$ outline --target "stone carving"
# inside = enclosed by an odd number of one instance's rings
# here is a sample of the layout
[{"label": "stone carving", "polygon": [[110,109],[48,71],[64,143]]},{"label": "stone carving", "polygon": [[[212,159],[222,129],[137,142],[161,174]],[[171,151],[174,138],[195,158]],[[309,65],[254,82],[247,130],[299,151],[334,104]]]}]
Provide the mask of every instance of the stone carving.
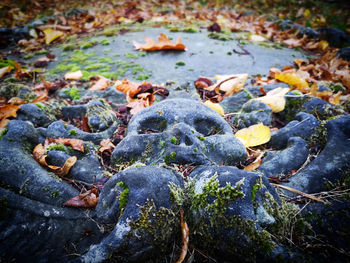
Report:
[{"label": "stone carving", "polygon": [[215,164],[235,165],[246,158],[246,150],[239,140],[234,137],[231,128],[219,114],[197,101],[182,99],[174,99],[160,102],[149,108],[147,108],[132,118],[128,126],[126,137],[115,149],[112,155],[112,159],[114,163],[128,162],[140,159],[149,163],[172,163],[185,164],[190,163],[195,165],[217,163]]}]

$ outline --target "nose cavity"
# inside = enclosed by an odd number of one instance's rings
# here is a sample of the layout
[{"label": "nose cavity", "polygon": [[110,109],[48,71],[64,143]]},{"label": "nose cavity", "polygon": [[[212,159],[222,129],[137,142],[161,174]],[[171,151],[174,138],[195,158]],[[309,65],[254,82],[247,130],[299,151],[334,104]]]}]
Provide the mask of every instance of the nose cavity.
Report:
[{"label": "nose cavity", "polygon": [[185,144],[186,146],[190,146],[194,144],[195,136],[193,132],[191,131],[191,127],[188,125],[184,123],[179,123],[173,128],[172,132],[173,136],[177,139],[177,144],[181,145]]}]

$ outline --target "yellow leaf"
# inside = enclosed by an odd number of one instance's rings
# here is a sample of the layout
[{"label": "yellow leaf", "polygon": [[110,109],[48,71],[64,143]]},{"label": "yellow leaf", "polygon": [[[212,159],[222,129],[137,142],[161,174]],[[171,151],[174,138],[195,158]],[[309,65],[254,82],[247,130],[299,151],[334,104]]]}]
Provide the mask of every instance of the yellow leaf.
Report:
[{"label": "yellow leaf", "polygon": [[67,72],[65,75],[65,79],[68,80],[80,80],[82,77],[83,76],[81,70],[77,70],[79,71],[71,72]]},{"label": "yellow leaf", "polygon": [[13,67],[11,66],[5,66],[7,67],[0,68],[0,78],[2,78],[6,73],[10,73],[12,71]]},{"label": "yellow leaf", "polygon": [[272,111],[275,113],[277,113],[283,111],[286,103],[285,94],[289,92],[289,88],[283,88],[279,87],[268,92],[267,93],[265,96],[258,98],[254,99],[260,101],[265,104],[271,107]]},{"label": "yellow leaf", "polygon": [[288,84],[292,85],[297,89],[306,92],[309,90],[309,86],[307,82],[295,73],[294,73],[283,72],[279,74],[275,74],[275,79],[279,80]]},{"label": "yellow leaf", "polygon": [[217,103],[214,103],[208,100],[205,103],[204,101],[204,105],[205,105],[210,108],[214,110],[220,114],[222,116],[224,115],[224,111],[221,105]]},{"label": "yellow leaf", "polygon": [[259,35],[253,34],[252,33],[249,37],[249,39],[255,42],[261,42],[266,41],[266,38]]},{"label": "yellow leaf", "polygon": [[45,43],[48,45],[49,44],[56,39],[62,36],[63,34],[63,32],[56,30],[50,29],[52,28],[48,28],[44,30],[43,31],[45,35]]},{"label": "yellow leaf", "polygon": [[270,131],[269,127],[266,126],[261,123],[258,124],[254,125],[253,125],[247,128],[242,129],[237,132],[236,131],[235,137],[241,140],[245,147],[251,147],[261,145],[267,143],[270,139]]},{"label": "yellow leaf", "polygon": [[318,47],[319,47],[323,50],[328,49],[326,48],[330,45],[329,44],[326,40],[322,40],[318,43]]},{"label": "yellow leaf", "polygon": [[310,17],[310,10],[309,9],[305,9],[304,13],[303,14],[304,17],[306,18]]},{"label": "yellow leaf", "polygon": [[243,89],[245,82],[248,77],[248,74],[237,74],[235,75],[215,75],[215,77],[218,81],[218,83],[214,86],[219,86],[220,91],[226,92],[225,93],[225,97],[227,97],[231,96],[235,93],[238,92]]}]

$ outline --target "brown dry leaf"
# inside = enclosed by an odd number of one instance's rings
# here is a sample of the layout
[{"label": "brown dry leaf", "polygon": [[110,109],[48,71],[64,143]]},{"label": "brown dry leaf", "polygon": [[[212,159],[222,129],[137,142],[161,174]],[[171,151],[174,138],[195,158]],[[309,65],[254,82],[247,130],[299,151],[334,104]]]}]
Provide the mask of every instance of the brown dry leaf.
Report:
[{"label": "brown dry leaf", "polygon": [[77,70],[79,71],[71,72],[67,72],[64,77],[67,80],[79,80],[81,79],[83,75],[81,70]]},{"label": "brown dry leaf", "polygon": [[100,143],[99,153],[101,154],[105,151],[108,151],[110,153],[114,150],[115,146],[111,141],[110,139],[103,139]]},{"label": "brown dry leaf", "polygon": [[0,128],[6,128],[6,127],[8,124],[10,120],[8,119],[2,119],[0,122]]},{"label": "brown dry leaf", "polygon": [[92,189],[84,193],[78,195],[66,201],[63,205],[68,207],[87,208],[93,208],[97,205],[98,201],[98,190],[95,188]]},{"label": "brown dry leaf", "polygon": [[0,106],[0,120],[3,119],[11,117],[17,117],[17,112],[20,108],[20,107],[16,105],[6,104],[8,105]]},{"label": "brown dry leaf", "polygon": [[0,78],[2,78],[5,74],[10,73],[13,69],[13,67],[11,66],[5,66],[7,67],[0,68]]},{"label": "brown dry leaf", "polygon": [[275,74],[280,74],[281,72],[281,70],[277,68],[270,68],[269,73],[269,77],[274,79],[275,78]]},{"label": "brown dry leaf", "polygon": [[[47,164],[46,159],[47,155],[45,155],[45,148],[42,144],[38,144],[34,149],[33,152],[33,156],[36,161],[42,165],[49,168],[52,171],[56,174],[61,177],[63,177],[68,174],[72,166],[76,163],[77,159],[77,157],[75,156],[69,157],[66,161],[63,167],[56,166],[50,165]],[[45,144],[47,143],[45,140]]]},{"label": "brown dry leaf", "polygon": [[229,97],[238,92],[242,90],[246,81],[247,77],[248,79],[248,74],[237,74],[235,75],[216,75],[215,77],[218,81],[217,85],[216,83],[215,85],[215,89],[217,89],[223,92],[225,92],[225,97]]},{"label": "brown dry leaf", "polygon": [[32,103],[36,103],[46,101],[48,97],[48,95],[47,94],[43,94],[35,98],[32,102]]},{"label": "brown dry leaf", "polygon": [[137,94],[139,85],[138,83],[130,81],[126,79],[123,79],[123,81],[116,81],[115,86],[116,89],[131,97],[134,97],[135,94]]},{"label": "brown dry leaf", "polygon": [[136,50],[152,51],[163,50],[185,50],[186,46],[182,43],[180,37],[178,37],[175,43],[173,43],[169,40],[165,34],[161,33],[159,37],[157,42],[150,38],[145,38],[145,44],[142,44],[135,41],[133,41],[133,44]]},{"label": "brown dry leaf", "polygon": [[315,201],[324,203],[324,201],[312,195],[305,193],[293,188],[286,186],[278,184],[273,183],[269,183],[272,185],[279,188],[282,188],[295,193],[306,197],[310,199]]},{"label": "brown dry leaf", "polygon": [[261,152],[252,163],[251,163],[244,168],[244,170],[251,171],[253,171],[260,167],[260,166],[262,162],[262,157],[264,156],[265,152]]},{"label": "brown dry leaf", "polygon": [[55,143],[59,144],[68,145],[72,147],[75,150],[82,152],[84,152],[84,141],[80,139],[74,139],[60,138],[56,139],[52,138],[47,138],[49,143]]},{"label": "brown dry leaf", "polygon": [[9,104],[16,105],[21,105],[26,103],[25,100],[17,97],[12,97],[8,102]]},{"label": "brown dry leaf", "polygon": [[104,90],[108,88],[110,84],[110,80],[109,80],[106,78],[102,76],[97,76],[98,80],[88,89],[91,90],[95,91],[100,90]]},{"label": "brown dry leaf", "polygon": [[303,39],[290,38],[290,39],[285,40],[281,41],[290,48],[300,47],[303,46]]},{"label": "brown dry leaf", "polygon": [[181,253],[176,263],[182,263],[183,261],[186,257],[188,249],[189,241],[189,229],[187,224],[184,220],[183,213],[184,215],[184,211],[182,210],[180,210],[180,216],[182,239],[182,244]]},{"label": "brown dry leaf", "polygon": [[65,161],[64,166],[56,171],[55,172],[58,176],[63,177],[68,174],[70,170],[76,162],[77,161],[77,157],[76,156],[72,156],[70,157]]},{"label": "brown dry leaf", "polygon": [[131,102],[126,105],[128,106],[126,107],[131,108],[130,112],[133,116],[134,115],[142,110],[146,107],[145,104],[146,103],[142,100],[138,100]]}]

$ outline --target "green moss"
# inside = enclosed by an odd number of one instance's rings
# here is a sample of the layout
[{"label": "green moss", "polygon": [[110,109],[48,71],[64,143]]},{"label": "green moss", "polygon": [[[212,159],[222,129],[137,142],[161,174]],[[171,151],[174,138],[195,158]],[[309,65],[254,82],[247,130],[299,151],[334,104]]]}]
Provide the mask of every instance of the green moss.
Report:
[{"label": "green moss", "polygon": [[123,55],[127,58],[134,58],[134,59],[138,58],[138,54],[132,53],[130,53],[130,52]]},{"label": "green moss", "polygon": [[171,27],[169,29],[170,32],[180,32],[180,28],[175,26]]},{"label": "green moss", "polygon": [[69,129],[69,134],[74,136],[77,135],[77,131],[73,129],[71,129],[70,131]]},{"label": "green moss", "polygon": [[170,156],[166,155],[164,157],[164,163],[168,165],[169,165],[170,161],[169,157]]},{"label": "green moss", "polygon": [[98,58],[98,61],[102,63],[106,63],[113,64],[113,62],[112,58],[108,57],[100,57],[102,58]]},{"label": "green moss", "polygon": [[176,154],[177,156],[176,152],[171,152],[170,154],[170,158],[173,160],[177,159],[176,158]]},{"label": "green moss", "polygon": [[94,40],[92,41],[91,41],[80,43],[81,48],[83,49],[87,49],[93,47],[96,43],[98,41]]},{"label": "green moss", "polygon": [[33,54],[38,55],[43,55],[48,53],[48,51],[46,50],[41,50],[37,51]]},{"label": "green moss", "polygon": [[46,147],[46,153],[52,150],[63,151],[67,153],[67,148],[62,144],[52,144]]},{"label": "green moss", "polygon": [[189,27],[184,27],[182,31],[188,33],[197,33],[198,31],[198,29],[194,27],[191,27],[187,26]]},{"label": "green moss", "polygon": [[179,61],[175,63],[177,64],[175,65],[180,66],[185,66],[185,62],[181,61]]},{"label": "green moss", "polygon": [[75,87],[71,87],[64,91],[66,95],[67,95],[73,100],[79,100],[81,97],[80,91],[79,89]]},{"label": "green moss", "polygon": [[110,45],[110,41],[108,39],[104,39],[100,41],[100,44],[105,45]]},{"label": "green moss", "polygon": [[44,192],[48,192],[50,189],[50,188],[48,185],[47,187],[43,187],[40,189]]},{"label": "green moss", "polygon": [[[84,69],[87,70],[97,69],[106,68],[106,64],[100,63],[95,63],[91,64],[87,66],[86,65]],[[110,70],[110,67],[107,68]]]},{"label": "green moss", "polygon": [[199,140],[200,139],[201,141],[205,141],[207,139],[203,136],[197,136]]},{"label": "green moss", "polygon": [[4,135],[8,132],[8,129],[7,128],[3,128],[2,130],[1,128],[0,135],[0,141],[2,139]]},{"label": "green moss", "polygon": [[25,60],[30,59],[34,57],[34,55],[30,53],[31,54],[26,54],[24,57],[24,59],[27,59]]},{"label": "green moss", "polygon": [[208,35],[209,38],[218,39],[216,40],[226,41],[233,40],[233,38],[231,36],[224,33],[210,32]]},{"label": "green moss", "polygon": [[71,51],[79,48],[78,47],[78,46],[74,44],[65,44],[63,45],[62,46],[62,50],[65,51]]},{"label": "green moss", "polygon": [[119,208],[122,212],[124,210],[126,206],[128,201],[129,195],[130,190],[129,189],[125,184],[125,183],[120,181],[116,184],[123,189],[119,196]]},{"label": "green moss", "polygon": [[58,198],[60,196],[60,192],[58,190],[54,189],[54,191],[53,189],[50,195],[51,198]]},{"label": "green moss", "polygon": [[35,103],[35,104],[38,108],[42,110],[44,107],[45,106],[40,103]]},{"label": "green moss", "polygon": [[170,140],[171,143],[177,145],[179,145],[180,142],[179,141],[176,137],[171,137]]},{"label": "green moss", "polygon": [[164,147],[166,143],[164,142],[166,141],[160,141],[160,146],[163,147]]},{"label": "green moss", "polygon": [[136,219],[132,219],[130,226],[132,230],[130,233],[130,237],[136,233],[143,237],[150,237],[153,245],[158,254],[163,254],[169,249],[168,245],[173,243],[173,233],[178,233],[180,224],[179,219],[176,213],[171,209],[166,208],[162,207],[157,208],[153,200],[147,200],[145,204],[139,206],[140,213],[139,211],[140,216]]},{"label": "green moss", "polygon": [[327,142],[327,136],[328,134],[325,121],[322,121],[319,126],[315,129],[315,131],[307,140],[309,147],[313,147],[318,146],[322,149],[324,148]]},{"label": "green moss", "polygon": [[195,152],[198,152],[198,149],[197,148],[193,148],[194,153]]}]

